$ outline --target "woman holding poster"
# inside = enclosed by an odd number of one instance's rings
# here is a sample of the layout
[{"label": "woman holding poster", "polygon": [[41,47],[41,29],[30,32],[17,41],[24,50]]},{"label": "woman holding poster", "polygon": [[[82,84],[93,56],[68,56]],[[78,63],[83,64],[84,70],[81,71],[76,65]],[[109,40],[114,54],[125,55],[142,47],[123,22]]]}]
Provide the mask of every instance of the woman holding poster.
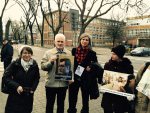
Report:
[{"label": "woman holding poster", "polygon": [[[145,95],[141,92],[143,91],[138,91],[137,97],[136,108],[136,113],[150,113],[150,98],[149,98]],[[148,62],[144,64],[139,70],[137,74],[136,82],[138,83],[136,83],[139,87],[139,83],[143,76],[145,71],[147,70],[150,65],[150,62]],[[149,86],[150,84],[150,83],[148,84]]]},{"label": "woman holding poster", "polygon": [[[125,58],[123,57],[125,53],[125,47],[123,45],[119,45],[113,48],[112,49],[112,53],[111,58],[104,66],[104,70],[112,71],[117,72],[129,74],[133,74],[133,67],[130,60],[127,58]],[[102,102],[101,105],[104,110],[104,113],[124,113],[125,110],[124,101],[126,98],[126,97],[121,96],[109,93],[104,93],[102,98]]]}]

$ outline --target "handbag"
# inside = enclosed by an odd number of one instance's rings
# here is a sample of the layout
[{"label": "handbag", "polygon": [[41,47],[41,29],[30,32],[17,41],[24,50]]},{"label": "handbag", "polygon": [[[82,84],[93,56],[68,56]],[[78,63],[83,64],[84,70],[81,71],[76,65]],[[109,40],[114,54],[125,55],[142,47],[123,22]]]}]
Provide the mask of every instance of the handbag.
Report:
[{"label": "handbag", "polygon": [[1,83],[1,92],[5,94],[10,94],[12,91],[12,89],[8,87],[5,83],[5,80],[3,75]]},{"label": "handbag", "polygon": [[[2,75],[1,88],[1,92],[7,94],[13,93],[14,91],[14,89],[13,89],[6,84],[6,78],[8,77],[12,79],[13,79],[13,74],[17,73],[16,72],[15,65],[14,66],[15,62],[16,61],[13,61],[4,72],[3,77]],[[6,74],[7,70],[7,69],[11,69],[12,71],[12,75],[7,76],[9,75]]]}]

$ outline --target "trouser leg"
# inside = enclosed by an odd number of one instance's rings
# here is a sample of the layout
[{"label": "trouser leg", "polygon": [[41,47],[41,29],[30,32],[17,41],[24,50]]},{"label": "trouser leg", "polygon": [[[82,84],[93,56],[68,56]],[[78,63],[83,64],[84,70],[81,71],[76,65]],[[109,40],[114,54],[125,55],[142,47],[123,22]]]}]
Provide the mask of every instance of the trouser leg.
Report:
[{"label": "trouser leg", "polygon": [[87,88],[85,88],[81,87],[82,99],[82,108],[81,113],[89,113],[89,92]]},{"label": "trouser leg", "polygon": [[70,85],[69,86],[69,104],[68,113],[76,113],[77,111],[76,107],[78,95],[80,84],[80,83],[76,81]]},{"label": "trouser leg", "polygon": [[57,93],[57,113],[64,113],[64,103],[66,95],[67,87],[62,87],[64,88],[58,88]]},{"label": "trouser leg", "polygon": [[46,87],[46,113],[53,113],[53,109],[56,95],[56,90],[57,89],[53,88]]}]

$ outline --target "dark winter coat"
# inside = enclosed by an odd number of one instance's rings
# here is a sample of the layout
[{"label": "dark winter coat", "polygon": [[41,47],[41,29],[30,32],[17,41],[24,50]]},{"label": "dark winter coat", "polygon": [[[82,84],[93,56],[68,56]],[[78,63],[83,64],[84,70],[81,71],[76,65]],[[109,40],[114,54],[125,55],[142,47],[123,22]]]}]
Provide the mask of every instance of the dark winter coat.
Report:
[{"label": "dark winter coat", "polygon": [[130,100],[127,100],[126,96],[124,99],[124,105],[123,105],[125,110],[124,111],[131,113],[135,113],[135,103],[137,96],[136,98],[137,93],[136,86],[133,91],[129,86],[129,84],[126,84],[124,87],[124,88],[127,94],[128,93],[136,95],[135,96],[134,100],[128,101]]},{"label": "dark winter coat", "polygon": [[[116,111],[120,110],[119,111],[124,109],[123,103],[121,102],[124,102],[124,98],[126,98],[121,96],[108,93],[104,93],[102,99],[102,101],[101,106],[105,109],[116,110],[114,111],[118,110]],[[125,73],[129,74],[133,74],[133,66],[131,65],[131,61],[127,58],[122,58],[122,62],[121,60],[120,62],[114,61],[110,59],[109,62],[106,63],[104,67],[104,70],[107,70],[117,72]]]},{"label": "dark winter coat", "polygon": [[[99,91],[98,88],[97,79],[98,77],[98,82],[101,83],[103,73],[103,69],[101,67],[98,63],[97,59],[96,52],[92,51],[94,50],[89,50],[89,51],[86,56],[84,60],[81,62],[80,66],[84,67],[85,69],[88,65],[89,66],[91,67],[91,71],[89,72],[85,70],[84,71],[81,77],[79,77],[79,76],[75,74],[74,76],[74,80],[77,81],[81,82],[81,86],[82,85],[84,89],[87,89],[90,95],[91,100],[92,99],[96,99],[99,95]],[[74,65],[74,71],[76,70],[79,64],[78,65],[77,59],[75,56],[74,62],[75,62]],[[74,57],[76,52],[76,48],[73,48],[72,50],[72,54]]]},{"label": "dark winter coat", "polygon": [[7,44],[2,46],[1,53],[1,60],[2,62],[5,61],[3,62],[7,61],[11,61],[13,56],[13,48],[8,42]]},{"label": "dark winter coat", "polygon": [[11,63],[5,71],[4,74],[4,79],[5,83],[12,91],[8,96],[8,97],[5,109],[5,113],[31,113],[33,104],[33,94],[32,94],[28,92],[24,92],[19,95],[17,92],[17,90],[18,86],[22,86],[24,88],[28,88],[30,90],[35,91],[39,82],[40,77],[39,70],[38,66],[35,60],[33,60],[33,66],[32,64],[27,72],[23,69],[23,68],[21,64],[21,59],[17,59],[17,60]]}]

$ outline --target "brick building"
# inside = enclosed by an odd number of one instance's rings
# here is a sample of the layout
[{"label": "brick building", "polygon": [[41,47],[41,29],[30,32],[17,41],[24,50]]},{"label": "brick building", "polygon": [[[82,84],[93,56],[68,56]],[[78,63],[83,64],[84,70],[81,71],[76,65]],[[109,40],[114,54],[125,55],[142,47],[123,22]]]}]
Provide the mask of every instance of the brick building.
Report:
[{"label": "brick building", "polygon": [[[132,45],[135,46],[133,45],[143,46],[147,45],[146,42],[148,41],[144,42],[144,40],[148,40],[149,39],[150,41],[150,15],[144,15],[146,16],[142,16],[130,17],[125,20],[127,20],[125,29],[126,33],[126,37],[127,43]],[[139,41],[142,40],[143,42],[143,43],[139,45]]]},{"label": "brick building", "polygon": [[[114,25],[118,23],[118,21],[111,20],[109,19],[97,18],[93,20],[88,26],[85,31],[86,32],[90,34],[92,39],[92,42],[93,46],[99,46],[112,45],[112,39],[108,36],[106,34],[107,28],[111,25],[113,24]],[[64,34],[66,37],[66,45],[69,46],[76,46],[77,44],[78,39],[77,38],[79,35],[79,31],[74,32],[74,31],[71,30],[71,28],[70,17],[69,12],[65,12],[65,10],[62,15],[63,16],[67,14],[67,16],[63,26],[59,32]],[[54,38],[53,33],[50,28],[45,19],[44,30],[44,44],[47,45],[45,44],[53,45],[54,43]],[[59,15],[58,11],[54,11],[53,13],[54,21],[54,25],[58,25],[58,21]],[[49,15],[48,13],[47,16],[50,21]],[[78,25],[78,29],[80,29],[80,25]]]}]

